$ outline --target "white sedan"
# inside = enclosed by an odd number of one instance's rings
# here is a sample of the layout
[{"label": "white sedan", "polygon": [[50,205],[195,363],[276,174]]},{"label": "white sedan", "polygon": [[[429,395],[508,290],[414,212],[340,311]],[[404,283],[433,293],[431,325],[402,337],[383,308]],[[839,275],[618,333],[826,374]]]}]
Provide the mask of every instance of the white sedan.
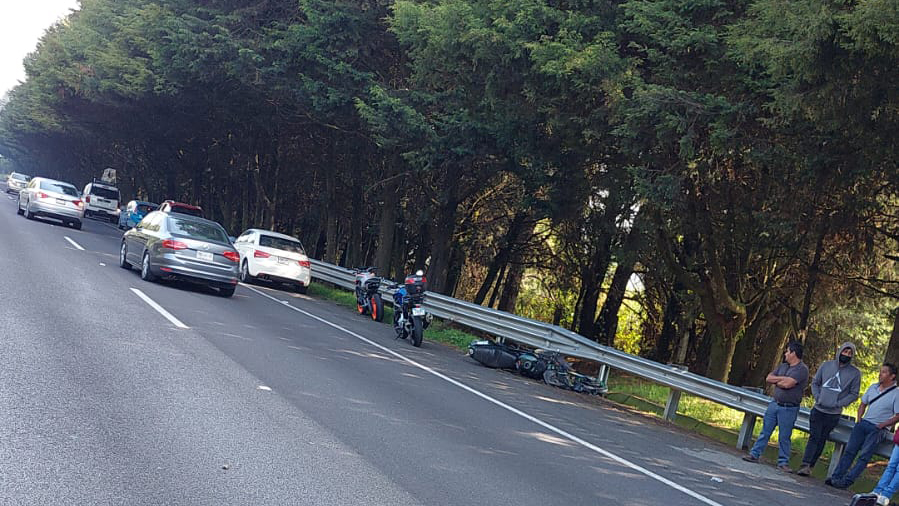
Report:
[{"label": "white sedan", "polygon": [[291,284],[298,293],[306,293],[311,280],[311,264],[300,241],[294,237],[267,230],[255,229],[249,229],[244,232],[234,241],[234,245],[240,255],[239,277],[242,282],[248,283],[258,279],[281,283]]}]

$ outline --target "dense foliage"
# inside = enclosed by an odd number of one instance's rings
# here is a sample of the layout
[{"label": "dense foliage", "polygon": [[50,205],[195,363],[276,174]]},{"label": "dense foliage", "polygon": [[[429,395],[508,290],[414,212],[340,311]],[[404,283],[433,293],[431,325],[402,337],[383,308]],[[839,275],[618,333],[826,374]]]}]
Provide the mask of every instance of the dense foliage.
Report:
[{"label": "dense foliage", "polygon": [[829,357],[840,340],[856,340],[868,364],[899,355],[896,303],[899,293],[899,166],[899,0],[814,1],[807,0],[274,0],[81,0],[81,9],[48,30],[26,62],[27,81],[10,92],[0,111],[0,155],[25,171],[83,184],[107,167],[116,168],[123,194],[149,200],[171,198],[200,204],[234,234],[254,225],[299,235],[313,256],[344,265],[376,264],[387,277],[426,267],[432,290],[569,326],[587,337],[738,384],[760,384],[790,337],[806,342],[810,363]]}]

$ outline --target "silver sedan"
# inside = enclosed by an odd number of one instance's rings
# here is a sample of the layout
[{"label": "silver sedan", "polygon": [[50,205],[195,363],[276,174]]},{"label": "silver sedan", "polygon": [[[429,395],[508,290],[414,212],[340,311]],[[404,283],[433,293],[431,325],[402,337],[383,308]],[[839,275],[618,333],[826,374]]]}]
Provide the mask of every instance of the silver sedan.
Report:
[{"label": "silver sedan", "polygon": [[20,191],[17,204],[17,213],[28,219],[33,219],[37,217],[47,217],[60,220],[76,229],[81,229],[84,210],[84,205],[77,189],[71,184],[47,178],[38,177],[32,179],[25,188]]},{"label": "silver sedan", "polygon": [[128,270],[134,265],[139,265],[141,278],[147,281],[153,281],[159,278],[173,278],[202,283],[218,289],[222,296],[229,297],[233,295],[237,282],[239,254],[232,245],[223,227],[216,222],[184,214],[156,211],[147,215],[133,228],[124,233],[120,248],[120,266]]}]

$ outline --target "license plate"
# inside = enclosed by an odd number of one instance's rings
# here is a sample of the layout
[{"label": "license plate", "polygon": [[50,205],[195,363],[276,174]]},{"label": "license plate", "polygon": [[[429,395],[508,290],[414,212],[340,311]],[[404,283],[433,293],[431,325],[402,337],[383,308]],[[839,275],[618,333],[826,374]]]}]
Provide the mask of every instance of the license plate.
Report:
[{"label": "license plate", "polygon": [[210,262],[213,261],[213,254],[208,252],[196,251],[196,256],[198,260],[206,261]]},{"label": "license plate", "polygon": [[277,262],[278,264],[282,265],[286,265],[289,263],[289,259],[288,258],[278,257]]},{"label": "license plate", "polygon": [[58,199],[57,197],[56,202],[56,203],[60,205],[64,205],[67,204],[67,201],[63,199]]},{"label": "license plate", "polygon": [[424,316],[427,312],[422,308],[417,307],[413,307],[412,310],[412,315],[415,316]]}]

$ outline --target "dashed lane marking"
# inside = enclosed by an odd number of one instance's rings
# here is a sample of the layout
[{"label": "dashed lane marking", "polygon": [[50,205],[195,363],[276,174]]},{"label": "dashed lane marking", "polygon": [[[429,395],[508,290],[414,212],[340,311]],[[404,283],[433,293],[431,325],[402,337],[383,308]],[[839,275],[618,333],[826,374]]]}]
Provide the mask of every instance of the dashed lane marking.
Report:
[{"label": "dashed lane marking", "polygon": [[67,236],[64,236],[65,240],[67,241],[73,246],[80,251],[84,251],[85,249],[73,240]]},{"label": "dashed lane marking", "polygon": [[189,329],[189,327],[187,326],[141,291],[139,289],[131,287],[131,291],[134,293],[178,328]]}]

